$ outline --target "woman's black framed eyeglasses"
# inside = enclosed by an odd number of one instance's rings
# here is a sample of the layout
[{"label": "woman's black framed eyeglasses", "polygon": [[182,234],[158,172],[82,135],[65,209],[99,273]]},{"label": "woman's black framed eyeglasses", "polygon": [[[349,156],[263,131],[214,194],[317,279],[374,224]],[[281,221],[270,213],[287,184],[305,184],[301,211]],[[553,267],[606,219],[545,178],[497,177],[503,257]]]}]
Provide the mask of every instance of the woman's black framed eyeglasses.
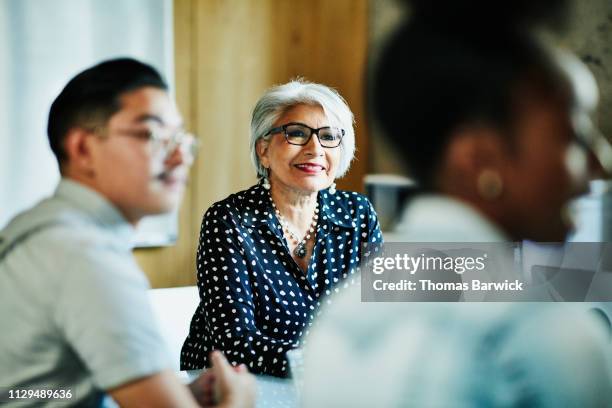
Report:
[{"label": "woman's black framed eyeglasses", "polygon": [[295,123],[291,122],[269,130],[264,136],[283,132],[286,140],[289,144],[302,146],[308,143],[314,133],[317,137],[321,146],[327,148],[334,148],[339,146],[345,133],[344,129],[328,126],[315,129],[301,123]]}]

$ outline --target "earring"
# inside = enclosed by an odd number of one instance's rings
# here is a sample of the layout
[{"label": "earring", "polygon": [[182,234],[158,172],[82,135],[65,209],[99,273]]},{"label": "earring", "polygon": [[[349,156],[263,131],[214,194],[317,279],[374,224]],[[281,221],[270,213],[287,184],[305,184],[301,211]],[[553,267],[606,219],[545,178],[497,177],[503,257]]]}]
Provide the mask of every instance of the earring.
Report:
[{"label": "earring", "polygon": [[478,192],[483,199],[489,200],[493,200],[498,198],[502,194],[503,188],[503,182],[498,172],[491,170],[483,170],[479,175],[477,181],[477,186]]},{"label": "earring", "polygon": [[329,189],[329,193],[332,194],[336,194],[336,183],[334,182],[330,185]]},{"label": "earring", "polygon": [[270,190],[271,186],[268,178],[268,174],[269,172],[267,168],[264,168],[264,174],[262,178],[262,185],[264,189],[269,190]]}]

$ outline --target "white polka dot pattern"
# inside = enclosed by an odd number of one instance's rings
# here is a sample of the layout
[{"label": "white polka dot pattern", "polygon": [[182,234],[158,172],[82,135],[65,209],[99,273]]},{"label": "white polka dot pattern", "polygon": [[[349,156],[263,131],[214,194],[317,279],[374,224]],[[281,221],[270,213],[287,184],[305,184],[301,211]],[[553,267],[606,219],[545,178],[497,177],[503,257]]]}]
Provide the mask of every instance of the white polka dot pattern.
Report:
[{"label": "white polka dot pattern", "polygon": [[257,185],[214,204],[206,213],[203,219],[197,256],[197,279],[201,301],[192,319],[190,331],[181,351],[181,369],[197,369],[209,366],[208,355],[213,349],[222,350],[233,364],[245,363],[252,372],[283,377],[288,375],[287,351],[300,345],[300,339],[306,335],[324,297],[349,286],[359,263],[362,244],[368,242],[382,242],[382,237],[375,212],[367,198],[357,193],[338,191],[332,195],[326,190],[321,191],[318,198],[321,211],[313,253],[306,274],[302,271],[291,257],[282,233],[282,227],[274,215],[267,191]]}]

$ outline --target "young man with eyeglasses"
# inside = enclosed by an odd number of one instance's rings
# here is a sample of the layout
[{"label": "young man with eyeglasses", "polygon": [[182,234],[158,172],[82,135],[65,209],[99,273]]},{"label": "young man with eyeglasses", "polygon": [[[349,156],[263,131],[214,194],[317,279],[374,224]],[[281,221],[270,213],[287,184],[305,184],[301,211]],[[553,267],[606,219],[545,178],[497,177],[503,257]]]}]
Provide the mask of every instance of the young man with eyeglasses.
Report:
[{"label": "young man with eyeglasses", "polygon": [[[182,130],[182,120],[162,78],[152,67],[132,59],[117,59],[101,63],[80,73],[69,82],[51,106],[48,128],[50,146],[58,161],[62,178],[53,196],[14,218],[0,235],[0,353],[0,402],[28,403],[37,406],[63,401],[77,406],[104,406],[106,392],[122,406],[197,406],[196,395],[201,403],[210,399],[211,374],[206,374],[191,384],[191,393],[171,371],[164,343],[155,324],[147,296],[148,282],[132,257],[130,244],[134,227],[143,216],[167,212],[177,207],[183,193],[194,151],[195,138]],[[224,402],[248,407],[252,402],[253,379],[245,370],[233,370],[218,352],[213,358],[216,363],[216,378],[223,380]]]}]

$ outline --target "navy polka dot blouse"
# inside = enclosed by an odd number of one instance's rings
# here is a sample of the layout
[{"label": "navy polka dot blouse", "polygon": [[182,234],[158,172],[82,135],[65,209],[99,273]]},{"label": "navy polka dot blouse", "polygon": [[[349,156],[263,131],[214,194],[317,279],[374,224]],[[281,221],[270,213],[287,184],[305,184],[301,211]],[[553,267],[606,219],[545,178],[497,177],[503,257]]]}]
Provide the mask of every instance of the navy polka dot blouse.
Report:
[{"label": "navy polka dot blouse", "polygon": [[190,332],[181,351],[181,370],[198,369],[209,366],[208,355],[213,349],[222,350],[232,364],[245,363],[251,372],[284,377],[289,370],[285,352],[300,346],[300,338],[306,335],[324,297],[349,286],[359,262],[362,243],[383,241],[376,214],[367,198],[357,193],[340,191],[332,195],[325,189],[318,194],[320,214],[313,253],[305,274],[292,258],[283,235],[282,228],[274,213],[268,191],[258,184],[249,189],[232,195],[210,207],[203,219],[197,256],[197,279],[201,301],[191,321]]}]

